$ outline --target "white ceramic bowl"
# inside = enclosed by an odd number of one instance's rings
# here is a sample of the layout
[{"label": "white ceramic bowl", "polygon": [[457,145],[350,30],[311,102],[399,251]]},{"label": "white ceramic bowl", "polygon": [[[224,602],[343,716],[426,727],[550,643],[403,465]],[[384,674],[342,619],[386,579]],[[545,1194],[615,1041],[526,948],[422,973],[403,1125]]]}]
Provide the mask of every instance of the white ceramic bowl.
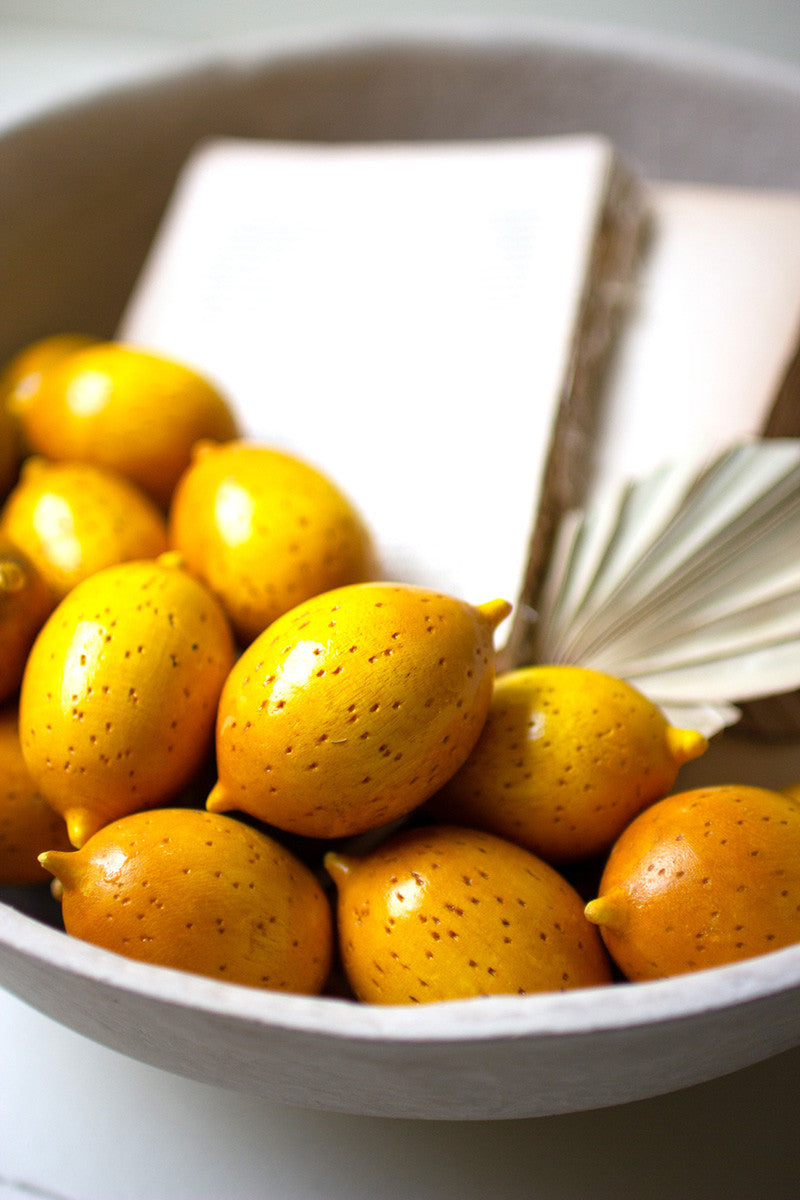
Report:
[{"label": "white ceramic bowl", "polygon": [[[4,268],[0,302],[0,356],[38,335],[77,328],[111,336],[178,170],[199,137],[221,134],[317,139],[437,138],[595,131],[607,134],[652,177],[789,186],[800,183],[800,75],[773,65],[691,51],[516,24],[349,36],[183,66],[178,72],[45,115],[0,138],[0,238]],[[637,1099],[710,1079],[800,1043],[800,945],[737,965],[650,984],[391,1009],[326,998],[301,998],[247,989],[126,960],[73,939],[21,910],[27,900],[0,906],[0,977],[5,987],[47,1015],[123,1053],[189,1077],[306,1106],[364,1114],[449,1119],[522,1117],[578,1110]],[[749,781],[777,787],[800,776],[799,746],[755,746],[730,735],[682,777],[682,783]]]}]

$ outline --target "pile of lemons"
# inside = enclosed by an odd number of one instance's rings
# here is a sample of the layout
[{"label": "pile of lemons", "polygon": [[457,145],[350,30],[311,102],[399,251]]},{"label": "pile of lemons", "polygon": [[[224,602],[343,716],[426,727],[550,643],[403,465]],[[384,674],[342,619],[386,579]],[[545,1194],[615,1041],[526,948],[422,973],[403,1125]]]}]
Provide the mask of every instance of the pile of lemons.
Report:
[{"label": "pile of lemons", "polygon": [[[382,579],[371,531],[340,486],[297,456],[243,438],[229,403],[207,379],[181,364],[127,345],[62,334],[27,346],[4,370],[0,390],[0,884],[21,887],[51,879],[68,933],[133,958],[252,986],[311,994],[330,991],[374,1003],[406,1003],[581,987],[666,976],[748,957],[800,940],[800,801],[788,794],[731,785],[673,794],[680,767],[707,748],[700,733],[672,728],[654,705],[625,682],[578,666],[531,666],[495,675],[494,632],[511,607],[501,598],[477,606],[433,590]],[[582,896],[567,875],[581,863],[598,863],[596,895]]]}]

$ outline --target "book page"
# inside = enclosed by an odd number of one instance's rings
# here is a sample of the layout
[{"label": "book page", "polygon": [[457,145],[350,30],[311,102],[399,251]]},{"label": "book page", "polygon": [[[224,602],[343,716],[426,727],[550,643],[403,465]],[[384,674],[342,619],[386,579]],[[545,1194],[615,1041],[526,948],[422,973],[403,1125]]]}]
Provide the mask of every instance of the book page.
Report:
[{"label": "book page", "polygon": [[[636,294],[611,377],[605,411],[605,424],[596,467],[600,482],[642,476],[662,462],[699,452],[713,454],[739,438],[758,434],[764,426],[788,366],[800,343],[800,194],[662,183],[650,186],[653,229]],[[800,405],[793,432],[800,433]]]},{"label": "book page", "polygon": [[295,452],[327,472],[357,504],[375,533],[385,577],[440,588],[477,604],[496,596],[517,599],[551,434],[563,391],[589,261],[603,209],[613,151],[601,137],[446,144],[311,146],[227,140],[202,147],[188,164],[119,331],[119,337],[182,359],[216,380],[238,410],[247,436]]}]

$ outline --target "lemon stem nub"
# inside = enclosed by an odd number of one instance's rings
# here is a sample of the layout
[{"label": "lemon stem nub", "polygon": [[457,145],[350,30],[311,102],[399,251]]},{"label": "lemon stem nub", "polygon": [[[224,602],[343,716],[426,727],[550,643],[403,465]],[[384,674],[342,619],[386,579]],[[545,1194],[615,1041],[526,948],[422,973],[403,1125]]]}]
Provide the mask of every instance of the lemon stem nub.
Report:
[{"label": "lemon stem nub", "polygon": [[609,927],[618,930],[624,921],[625,907],[622,894],[612,892],[605,895],[600,896],[588,902],[585,907],[584,912],[585,917],[593,924],[602,927]]},{"label": "lemon stem nub", "polygon": [[45,869],[51,873],[62,887],[69,887],[77,877],[75,869],[75,860],[77,856],[74,852],[62,851],[47,851],[38,855],[38,861]]},{"label": "lemon stem nub", "polygon": [[708,739],[702,734],[694,730],[674,728],[670,726],[667,730],[667,740],[669,749],[674,761],[679,765],[686,763],[701,756],[708,749]]},{"label": "lemon stem nub", "polygon": [[479,605],[478,609],[489,624],[492,629],[496,629],[499,625],[512,611],[512,605],[507,601],[503,599],[496,599]]},{"label": "lemon stem nub", "polygon": [[335,851],[328,851],[323,858],[323,863],[324,867],[338,888],[349,875],[352,869],[354,861],[351,857],[339,853]]},{"label": "lemon stem nub", "polygon": [[97,815],[84,808],[78,808],[67,811],[64,815],[69,840],[76,849],[80,849],[91,836],[102,826],[103,822]]},{"label": "lemon stem nub", "polygon": [[224,813],[230,811],[234,806],[230,801],[228,794],[223,784],[218,780],[211,790],[206,801],[206,810],[213,813]]}]

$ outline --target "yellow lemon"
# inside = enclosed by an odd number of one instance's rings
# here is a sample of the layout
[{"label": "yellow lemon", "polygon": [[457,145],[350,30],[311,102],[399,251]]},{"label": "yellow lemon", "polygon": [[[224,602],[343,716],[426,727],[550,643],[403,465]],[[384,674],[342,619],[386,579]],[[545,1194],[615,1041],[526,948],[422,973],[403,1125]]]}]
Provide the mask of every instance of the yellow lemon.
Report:
[{"label": "yellow lemon", "polygon": [[317,596],[280,617],[244,651],[223,688],[217,728],[217,761],[219,781],[206,802],[212,811],[241,810],[282,829],[311,837],[334,837],[365,831],[403,816],[419,805],[461,765],[479,734],[489,704],[494,669],[493,630],[511,609],[504,600],[477,607],[435,591],[404,584],[355,584]]},{"label": "yellow lemon", "polygon": [[27,345],[8,361],[0,374],[0,497],[6,495],[16,481],[17,470],[25,449],[17,411],[27,398],[39,389],[45,373],[70,354],[93,343],[95,339],[85,335],[68,333],[44,337]]},{"label": "yellow lemon", "polygon": [[115,472],[83,463],[59,463],[32,456],[23,465],[20,479],[8,498],[0,515],[0,529],[25,549],[51,590],[55,600],[60,600],[76,583],[103,568],[119,562],[158,556],[167,549],[166,521],[158,506],[135,485]]},{"label": "yellow lemon", "polygon": [[78,584],[55,609],[37,637],[27,662],[20,695],[20,735],[26,763],[40,791],[66,820],[73,845],[79,846],[102,825],[127,813],[165,803],[186,786],[203,765],[211,742],[219,692],[234,659],[232,635],[223,611],[204,586],[176,563],[170,554],[155,560],[120,564],[106,568]]},{"label": "yellow lemon", "polygon": [[26,767],[19,740],[17,707],[12,705],[0,711],[0,884],[15,886],[41,883],[48,877],[37,857],[46,849],[70,849],[65,822],[46,802],[36,788]]},{"label": "yellow lemon", "polygon": [[26,345],[6,363],[0,375],[0,398],[6,399],[16,394],[20,401],[37,391],[45,374],[69,355],[96,343],[97,339],[87,335],[75,333],[61,333],[40,338]]},{"label": "yellow lemon", "polygon": [[615,842],[603,873],[598,896],[586,906],[586,916],[599,927],[607,947],[623,974],[632,981],[654,979],[731,963],[800,941],[800,803],[784,794],[750,786],[719,785],[668,796],[639,815]]},{"label": "yellow lemon", "polygon": [[49,590],[30,558],[0,533],[0,703],[16,693],[20,684],[29,652],[37,633],[47,618],[53,606]]},{"label": "yellow lemon", "polygon": [[164,506],[168,505],[175,484],[190,462],[192,446],[200,439],[229,440],[236,435],[236,421],[225,398],[209,381],[187,366],[140,348],[113,342],[98,342],[64,357],[41,375],[38,388],[16,388],[8,402],[18,416],[27,442],[34,452],[55,460],[83,461],[110,468],[132,480]]},{"label": "yellow lemon", "polygon": [[247,644],[281,614],[314,595],[347,584],[364,581],[375,572],[370,533],[347,497],[317,469],[293,456],[268,447],[239,441],[224,445],[202,444],[195,451],[193,462],[179,482],[170,511],[170,540],[189,566],[219,597],[242,643]]},{"label": "yellow lemon", "polygon": [[160,809],[128,816],[97,831],[77,852],[44,852],[40,861],[62,884],[62,913],[67,933],[134,959],[266,989],[312,994],[321,991],[329,972],[333,942],[330,905],[312,871],[274,840],[234,819],[190,809]]},{"label": "yellow lemon", "polygon": [[508,993],[523,994],[605,984],[611,981],[610,965],[597,932],[584,917],[582,899],[566,880],[552,867],[520,847],[489,834],[452,827],[430,827],[400,833],[361,859],[331,850],[323,860],[338,889],[337,921],[342,962],[354,994],[363,1001],[385,1004],[417,1003]]},{"label": "yellow lemon", "polygon": [[472,825],[511,839],[554,863],[575,861],[603,853],[637,812],[669,791],[682,764],[704,752],[708,743],[700,733],[671,728],[660,710],[631,685],[607,675],[575,666],[540,666],[509,671],[496,678],[490,710],[482,734],[466,763],[431,802],[431,812],[437,819]]}]

